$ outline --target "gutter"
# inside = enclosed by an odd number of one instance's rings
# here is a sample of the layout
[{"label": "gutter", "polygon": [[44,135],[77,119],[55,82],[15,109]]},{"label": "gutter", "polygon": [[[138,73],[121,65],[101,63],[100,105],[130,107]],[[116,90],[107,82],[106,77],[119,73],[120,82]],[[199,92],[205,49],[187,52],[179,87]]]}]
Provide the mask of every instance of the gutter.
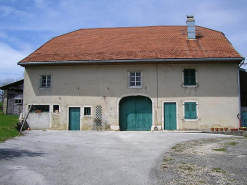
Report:
[{"label": "gutter", "polygon": [[235,62],[239,61],[239,62],[244,60],[244,58],[185,58],[183,59],[135,59],[125,60],[127,59],[121,60],[94,60],[76,61],[59,61],[53,62],[55,61],[34,62],[36,61],[30,62],[18,62],[18,65],[22,66],[37,65],[45,65],[64,64],[93,64],[112,63],[131,63],[138,62],[136,63],[143,62],[141,63],[150,62],[206,62],[217,61],[221,62],[226,61],[235,61]]}]

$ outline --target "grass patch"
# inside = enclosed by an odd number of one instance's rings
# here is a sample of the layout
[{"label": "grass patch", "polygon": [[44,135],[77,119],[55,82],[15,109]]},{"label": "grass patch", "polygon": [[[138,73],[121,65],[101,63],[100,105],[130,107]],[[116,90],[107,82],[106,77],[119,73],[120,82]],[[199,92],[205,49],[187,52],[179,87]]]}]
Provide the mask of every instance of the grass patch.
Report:
[{"label": "grass patch", "polygon": [[[12,115],[4,115],[1,109],[0,111],[0,142],[2,142],[8,139],[19,135],[19,133],[15,127],[17,122],[18,122],[18,116]],[[1,107],[2,103],[2,101],[0,104]]]},{"label": "grass patch", "polygon": [[170,148],[176,152],[182,152],[183,150],[183,149],[182,145],[178,144],[174,146],[175,147]]},{"label": "grass patch", "polygon": [[213,149],[211,150],[217,151],[221,151],[225,152],[226,150],[226,148],[222,148],[218,149]]},{"label": "grass patch", "polygon": [[170,158],[168,159],[164,159],[163,162],[168,162],[174,160]]},{"label": "grass patch", "polygon": [[227,173],[224,171],[220,168],[213,168],[212,170],[213,172],[222,173]]},{"label": "grass patch", "polygon": [[230,145],[234,146],[238,143],[236,142],[231,142],[227,144]]}]

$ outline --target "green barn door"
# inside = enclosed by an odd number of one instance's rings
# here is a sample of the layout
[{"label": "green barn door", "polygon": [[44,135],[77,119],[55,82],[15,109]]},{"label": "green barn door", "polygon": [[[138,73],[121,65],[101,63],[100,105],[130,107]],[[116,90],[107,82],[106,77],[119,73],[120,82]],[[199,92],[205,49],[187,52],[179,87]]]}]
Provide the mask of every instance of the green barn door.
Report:
[{"label": "green barn door", "polygon": [[164,129],[167,130],[175,130],[177,129],[176,124],[176,103],[164,103]]},{"label": "green barn door", "polygon": [[151,130],[152,122],[152,103],[150,99],[146,97],[140,96],[134,96],[130,97],[127,97],[123,98],[120,102],[119,118],[120,128],[121,131],[147,131]]},{"label": "green barn door", "polygon": [[80,130],[80,108],[79,108],[75,107],[77,108],[69,108],[69,130]]}]

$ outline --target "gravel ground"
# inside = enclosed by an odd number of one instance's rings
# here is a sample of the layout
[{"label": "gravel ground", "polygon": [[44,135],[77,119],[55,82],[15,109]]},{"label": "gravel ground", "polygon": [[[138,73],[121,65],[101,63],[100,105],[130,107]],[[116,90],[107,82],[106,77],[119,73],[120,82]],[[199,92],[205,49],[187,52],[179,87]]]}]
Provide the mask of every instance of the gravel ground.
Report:
[{"label": "gravel ground", "polygon": [[247,138],[239,137],[235,137],[233,138],[225,138],[205,139],[193,141],[190,141],[178,144],[172,148],[170,152],[166,153],[164,159],[162,163],[156,171],[157,178],[160,179],[160,184],[230,184],[235,184],[240,185],[247,184]]}]

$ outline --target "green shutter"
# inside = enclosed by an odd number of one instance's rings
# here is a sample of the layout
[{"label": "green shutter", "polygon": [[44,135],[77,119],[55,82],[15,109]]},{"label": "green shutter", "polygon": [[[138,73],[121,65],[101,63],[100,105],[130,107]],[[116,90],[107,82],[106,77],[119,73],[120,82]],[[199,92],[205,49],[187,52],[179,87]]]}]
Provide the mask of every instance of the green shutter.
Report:
[{"label": "green shutter", "polygon": [[188,69],[184,69],[184,85],[189,85],[190,84],[189,79],[190,79],[189,70]]},{"label": "green shutter", "polygon": [[185,113],[185,117],[183,118],[188,119],[197,119],[197,107],[196,102],[185,102],[184,105]]},{"label": "green shutter", "polygon": [[184,85],[196,85],[196,70],[194,69],[184,69]]},{"label": "green shutter", "polygon": [[196,103],[195,102],[191,102],[190,105],[190,109],[191,107],[190,111],[191,109],[190,114],[191,114],[190,119],[197,119],[196,105]]},{"label": "green shutter", "polygon": [[185,107],[185,119],[190,119],[190,104],[186,102],[184,105]]},{"label": "green shutter", "polygon": [[190,85],[196,85],[196,73],[195,69],[190,69]]}]

